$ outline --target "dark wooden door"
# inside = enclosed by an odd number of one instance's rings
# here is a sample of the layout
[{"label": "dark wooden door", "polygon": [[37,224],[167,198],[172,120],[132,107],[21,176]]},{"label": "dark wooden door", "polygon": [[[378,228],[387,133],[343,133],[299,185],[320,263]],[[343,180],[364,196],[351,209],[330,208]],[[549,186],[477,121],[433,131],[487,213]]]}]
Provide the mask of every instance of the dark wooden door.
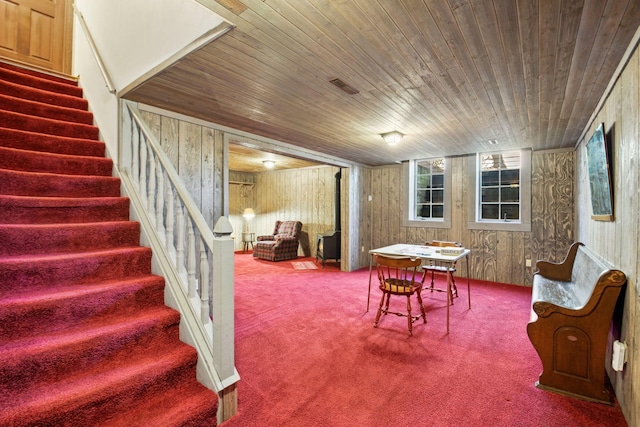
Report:
[{"label": "dark wooden door", "polygon": [[71,20],[72,0],[0,0],[0,56],[12,60],[17,61],[49,70],[68,74],[71,70]]}]

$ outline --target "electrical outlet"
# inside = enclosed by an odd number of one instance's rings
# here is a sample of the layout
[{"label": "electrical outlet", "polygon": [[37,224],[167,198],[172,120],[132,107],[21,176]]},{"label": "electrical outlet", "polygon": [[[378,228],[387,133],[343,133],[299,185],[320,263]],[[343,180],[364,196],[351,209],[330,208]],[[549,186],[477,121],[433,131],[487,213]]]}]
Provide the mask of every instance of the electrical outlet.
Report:
[{"label": "electrical outlet", "polygon": [[532,265],[531,259],[526,259],[525,262],[525,266],[527,267],[531,267]]},{"label": "electrical outlet", "polygon": [[368,200],[369,202],[372,201],[372,195],[368,195]]},{"label": "electrical outlet", "polygon": [[361,252],[364,252],[365,248],[363,245],[361,248]]}]

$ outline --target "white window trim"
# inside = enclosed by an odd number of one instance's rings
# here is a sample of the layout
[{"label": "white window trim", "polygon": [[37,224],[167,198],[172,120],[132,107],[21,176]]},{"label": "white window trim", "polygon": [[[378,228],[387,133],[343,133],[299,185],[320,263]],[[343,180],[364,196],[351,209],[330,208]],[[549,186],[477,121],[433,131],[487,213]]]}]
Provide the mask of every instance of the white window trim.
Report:
[{"label": "white window trim", "polygon": [[531,231],[531,176],[532,152],[530,149],[520,150],[521,157],[520,178],[521,178],[520,187],[521,188],[520,201],[521,217],[519,221],[509,220],[478,220],[479,193],[478,182],[478,167],[477,154],[469,161],[468,174],[469,189],[468,206],[468,229],[490,230],[503,231]]},{"label": "white window trim", "polygon": [[403,162],[402,179],[403,184],[402,193],[403,200],[402,225],[407,227],[451,228],[452,192],[452,179],[450,158],[444,157],[445,170],[444,177],[444,215],[443,219],[411,219],[410,217],[414,211],[412,206],[414,194],[414,190],[411,177],[410,163],[421,160],[430,160],[428,159],[419,159]]}]

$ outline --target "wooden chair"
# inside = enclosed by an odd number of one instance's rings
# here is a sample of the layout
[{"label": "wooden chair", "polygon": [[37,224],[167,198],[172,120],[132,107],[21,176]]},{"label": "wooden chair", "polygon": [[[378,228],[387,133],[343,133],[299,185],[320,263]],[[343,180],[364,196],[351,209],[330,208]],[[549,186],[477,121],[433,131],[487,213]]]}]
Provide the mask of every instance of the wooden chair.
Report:
[{"label": "wooden chair", "polygon": [[[379,281],[379,287],[382,292],[382,295],[376,317],[374,327],[377,327],[382,313],[387,314],[391,313],[400,316],[404,316],[408,318],[408,323],[409,335],[412,335],[412,323],[422,317],[425,324],[426,322],[426,316],[421,296],[422,284],[419,279],[420,274],[417,269],[422,263],[420,259],[413,259],[406,257],[400,258],[388,257],[380,255],[374,255],[373,260],[375,264]],[[407,297],[407,313],[394,312],[389,310],[390,295],[402,295]],[[420,308],[421,314],[417,316],[411,315],[411,308],[410,297],[414,294],[416,294]],[[384,304],[386,296],[386,305]]]},{"label": "wooden chair", "polygon": [[[443,289],[434,287],[434,283],[435,273],[443,273],[447,275],[448,271],[451,275],[451,296],[450,301],[453,305],[453,298],[458,297],[458,293],[454,274],[456,271],[456,267],[455,263],[452,265],[441,265],[432,261],[430,264],[422,266],[423,272],[422,283],[424,284],[428,274],[430,273],[431,277],[430,284],[423,288],[431,291],[446,292],[446,289]],[[448,241],[442,241],[434,240],[436,241],[427,242],[425,246],[440,247],[463,247],[460,243]]]}]

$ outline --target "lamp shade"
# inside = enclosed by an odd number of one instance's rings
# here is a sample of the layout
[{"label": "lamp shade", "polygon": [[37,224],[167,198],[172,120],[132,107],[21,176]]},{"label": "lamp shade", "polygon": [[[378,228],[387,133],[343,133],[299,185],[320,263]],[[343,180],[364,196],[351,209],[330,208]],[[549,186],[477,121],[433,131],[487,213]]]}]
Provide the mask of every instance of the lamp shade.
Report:
[{"label": "lamp shade", "polygon": [[244,218],[249,219],[253,218],[255,215],[254,210],[251,208],[246,208],[245,210],[244,208],[243,216]]}]

